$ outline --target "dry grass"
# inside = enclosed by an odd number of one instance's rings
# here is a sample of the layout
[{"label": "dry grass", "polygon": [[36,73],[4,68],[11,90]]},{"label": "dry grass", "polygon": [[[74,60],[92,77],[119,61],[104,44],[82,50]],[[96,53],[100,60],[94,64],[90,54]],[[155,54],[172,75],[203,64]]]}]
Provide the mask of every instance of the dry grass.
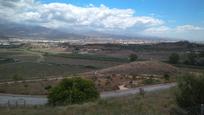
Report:
[{"label": "dry grass", "polygon": [[[127,64],[121,65],[106,69],[100,70],[96,74],[90,73],[92,72],[86,73],[84,75],[88,75],[88,79],[92,79],[96,86],[99,91],[103,91],[118,90],[120,85],[124,85],[125,87],[132,88],[140,86],[153,84],[164,83],[166,82],[164,79],[163,75],[165,74],[174,74],[177,72],[177,68],[174,67],[168,64],[152,61],[144,61],[140,62],[135,62]],[[48,93],[46,92],[45,87],[49,85],[53,86],[59,82],[59,81],[55,80],[51,81],[48,81],[44,80],[46,81],[34,82],[22,83],[8,84],[4,84],[0,86],[0,92],[5,93],[25,94],[44,95]],[[167,82],[175,80],[175,76],[171,75],[171,80]],[[118,73],[119,74],[114,74],[114,73]],[[142,74],[142,73],[146,73],[147,74]],[[147,80],[151,78],[151,80]],[[150,84],[149,81],[152,82]]]},{"label": "dry grass", "polygon": [[3,93],[21,94],[34,95],[45,95],[49,92],[46,89],[47,86],[54,86],[60,81],[58,80],[51,80],[53,81],[43,80],[45,81],[29,82],[17,83],[17,82],[13,84],[1,84],[0,87],[0,92]]},{"label": "dry grass", "polygon": [[[145,74],[156,75],[154,74],[159,75],[170,74],[174,74],[178,72],[178,69],[175,67],[171,65],[157,61],[141,61],[139,62],[134,62],[113,67],[108,68],[100,70],[101,71],[97,71],[98,74],[117,74],[132,75]],[[85,75],[90,75],[94,73],[92,72],[87,72],[89,73],[85,73]]]}]

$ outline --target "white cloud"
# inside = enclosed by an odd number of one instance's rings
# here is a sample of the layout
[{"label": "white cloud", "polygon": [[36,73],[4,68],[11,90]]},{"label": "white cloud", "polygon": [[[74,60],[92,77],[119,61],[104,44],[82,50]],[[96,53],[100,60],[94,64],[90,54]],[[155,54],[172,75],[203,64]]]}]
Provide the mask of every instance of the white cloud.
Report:
[{"label": "white cloud", "polygon": [[183,25],[179,26],[174,27],[176,28],[171,28],[167,26],[163,26],[151,27],[144,30],[143,32],[147,34],[158,34],[162,33],[161,34],[165,33],[174,32],[180,33],[189,32],[201,31],[204,30],[204,28],[202,27],[191,25]]},{"label": "white cloud", "polygon": [[188,40],[192,40],[194,39],[199,40],[203,40],[204,38],[203,39],[204,28],[202,27],[191,25],[183,25],[174,27],[171,28],[167,26],[160,26],[148,28],[141,32],[145,35],[156,36],[160,37],[175,38],[183,39]]},{"label": "white cloud", "polygon": [[81,7],[70,4],[60,3],[55,3],[43,4],[34,0],[8,0],[4,1],[0,1],[0,18],[6,19],[14,22],[33,23],[41,25],[52,28],[64,27],[82,27],[80,26],[86,27],[110,29],[127,29],[127,28],[140,26],[149,27],[154,26],[161,25],[165,22],[164,21],[152,17],[144,16],[135,16],[135,11],[131,9],[124,9],[110,8],[106,6],[102,5],[98,7],[91,5],[85,7]]},{"label": "white cloud", "polygon": [[154,27],[148,28],[144,30],[145,33],[154,34],[165,33],[171,31],[171,28],[170,28],[166,26],[161,26],[159,27]]},{"label": "white cloud", "polygon": [[204,28],[192,25],[183,25],[181,26],[177,26],[175,30],[178,32],[189,31],[195,31],[204,30]]}]

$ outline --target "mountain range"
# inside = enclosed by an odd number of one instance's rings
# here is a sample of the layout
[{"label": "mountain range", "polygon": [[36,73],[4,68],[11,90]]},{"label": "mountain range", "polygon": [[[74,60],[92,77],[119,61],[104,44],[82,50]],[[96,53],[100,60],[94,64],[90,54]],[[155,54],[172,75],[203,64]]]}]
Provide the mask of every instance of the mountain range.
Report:
[{"label": "mountain range", "polygon": [[16,38],[21,39],[50,39],[54,40],[65,39],[104,39],[130,39],[149,40],[161,40],[161,38],[155,37],[138,36],[134,36],[121,34],[117,34],[107,33],[96,31],[91,30],[83,31],[71,29],[68,30],[64,29],[52,29],[40,26],[35,25],[21,24],[16,23],[3,20],[0,19],[0,39]]}]

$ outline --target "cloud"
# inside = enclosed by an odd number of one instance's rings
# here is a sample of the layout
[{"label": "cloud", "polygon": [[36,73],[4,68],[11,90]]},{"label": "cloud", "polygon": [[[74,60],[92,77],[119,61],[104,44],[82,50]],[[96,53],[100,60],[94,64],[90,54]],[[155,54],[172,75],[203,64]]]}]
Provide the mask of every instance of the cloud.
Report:
[{"label": "cloud", "polygon": [[44,4],[34,0],[3,0],[5,1],[0,1],[0,18],[8,20],[15,22],[21,23],[36,24],[51,28],[60,28],[81,27],[85,27],[105,29],[125,29],[135,27],[149,27],[161,25],[165,22],[164,21],[159,19],[147,16],[135,16],[135,11],[132,9],[124,9],[110,8],[104,5],[97,6],[91,5],[84,7],[76,6],[71,4],[61,3],[52,3]]},{"label": "cloud", "polygon": [[198,26],[190,25],[184,25],[180,26],[177,26],[175,30],[178,32],[191,31],[197,31],[204,30],[204,28]]},{"label": "cloud", "polygon": [[143,33],[145,35],[156,36],[160,37],[175,38],[183,39],[188,40],[194,40],[192,39],[201,40],[202,42],[203,38],[204,28],[202,27],[186,24],[188,25],[183,25],[174,27],[162,26],[152,27],[144,29],[141,33]]},{"label": "cloud", "polygon": [[158,34],[162,33],[161,34],[165,33],[174,32],[178,33],[193,32],[200,31],[204,30],[204,28],[202,27],[191,25],[180,25],[182,26],[177,26],[173,28],[171,28],[167,26],[161,26],[146,28],[143,32],[147,34]]},{"label": "cloud", "polygon": [[171,31],[171,28],[170,28],[166,26],[160,26],[158,27],[154,27],[148,28],[144,30],[144,33],[155,34],[165,33]]}]

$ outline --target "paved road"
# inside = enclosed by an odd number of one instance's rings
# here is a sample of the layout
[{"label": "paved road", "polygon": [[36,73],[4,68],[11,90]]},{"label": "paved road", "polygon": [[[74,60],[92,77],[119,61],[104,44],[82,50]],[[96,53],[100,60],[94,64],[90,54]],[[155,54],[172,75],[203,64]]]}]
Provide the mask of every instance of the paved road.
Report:
[{"label": "paved road", "polygon": [[[44,96],[36,96],[22,95],[6,94],[1,94],[0,92],[0,105],[3,106],[8,106],[8,102],[11,105],[16,105],[16,102],[19,105],[24,105],[24,101],[26,105],[45,105],[48,101],[46,97]],[[105,99],[113,97],[127,96],[128,95],[135,94],[139,93],[139,89],[142,88],[143,88],[145,92],[149,92],[154,91],[167,89],[172,87],[176,85],[175,83],[172,83],[168,84],[162,84],[147,86],[140,87],[126,90],[120,91],[115,91],[103,92],[100,94],[101,98]]]},{"label": "paved road", "polygon": [[35,96],[23,95],[7,94],[0,94],[0,106],[8,106],[8,104],[11,106],[16,106],[16,104],[22,106],[24,105],[24,101],[25,103],[25,105],[30,105],[28,106],[39,105],[45,105],[48,101],[46,97],[40,96]]},{"label": "paved road", "polygon": [[135,94],[139,93],[140,88],[144,89],[145,92],[148,92],[161,90],[168,89],[174,86],[176,86],[176,83],[171,83],[167,84],[160,84],[148,86],[144,86],[136,88],[134,88],[126,90],[111,91],[109,92],[103,92],[100,94],[102,99],[103,98],[106,99],[104,98],[118,97],[125,96],[133,94]]}]

